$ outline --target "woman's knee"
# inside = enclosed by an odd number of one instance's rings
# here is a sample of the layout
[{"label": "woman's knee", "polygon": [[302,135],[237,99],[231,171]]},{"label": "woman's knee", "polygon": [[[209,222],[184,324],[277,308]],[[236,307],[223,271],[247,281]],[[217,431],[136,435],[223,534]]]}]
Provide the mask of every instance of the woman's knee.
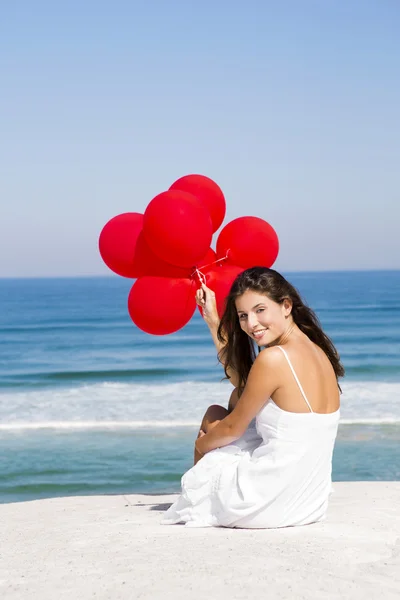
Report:
[{"label": "woman's knee", "polygon": [[204,415],[201,428],[205,431],[212,426],[217,424],[217,423],[228,415],[228,410],[224,407],[220,405],[215,404],[208,407]]},{"label": "woman's knee", "polygon": [[221,413],[224,411],[226,411],[226,408],[221,405],[215,404],[213,404],[208,407],[205,414],[210,414]]}]

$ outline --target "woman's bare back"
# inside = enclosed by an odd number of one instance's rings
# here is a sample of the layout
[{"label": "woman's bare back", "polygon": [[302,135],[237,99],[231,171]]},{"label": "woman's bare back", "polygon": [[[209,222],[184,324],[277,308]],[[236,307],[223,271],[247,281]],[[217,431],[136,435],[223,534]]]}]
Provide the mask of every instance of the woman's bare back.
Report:
[{"label": "woman's bare back", "polygon": [[[298,378],[313,412],[325,414],[337,411],[340,406],[340,398],[338,386],[335,374],[331,364],[325,353],[305,335],[300,331],[284,345],[284,349]],[[280,378],[281,384],[272,395],[273,401],[282,409],[289,412],[304,413],[311,412],[302,394],[285,356],[281,352],[280,371]]]}]

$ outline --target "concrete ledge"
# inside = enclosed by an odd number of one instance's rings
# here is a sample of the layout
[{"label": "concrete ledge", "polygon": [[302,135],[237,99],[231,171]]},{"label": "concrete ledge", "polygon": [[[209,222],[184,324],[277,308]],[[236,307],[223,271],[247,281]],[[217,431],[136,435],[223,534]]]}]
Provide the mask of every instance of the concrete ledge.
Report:
[{"label": "concrete ledge", "polygon": [[235,530],[220,528],[192,529],[181,526],[161,526],[159,522],[163,511],[175,496],[146,496],[142,495],[70,497],[0,505],[0,597],[4,600],[13,599],[124,599],[165,600],[279,599],[363,598],[384,600],[400,598],[400,482],[355,482],[351,483],[335,483],[327,520],[323,523],[303,527],[274,530]]}]

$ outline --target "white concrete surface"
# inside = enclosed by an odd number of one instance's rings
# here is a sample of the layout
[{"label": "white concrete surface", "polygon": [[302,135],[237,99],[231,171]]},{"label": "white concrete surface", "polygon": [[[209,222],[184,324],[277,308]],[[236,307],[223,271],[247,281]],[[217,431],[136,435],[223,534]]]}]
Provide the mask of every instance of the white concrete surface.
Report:
[{"label": "white concrete surface", "polygon": [[71,497],[0,505],[0,596],[1,600],[30,599],[46,600],[55,599],[142,600],[175,599],[195,600],[254,599],[319,599],[331,598],[381,600],[400,599],[400,482],[335,483],[327,520],[323,523],[297,528],[273,530],[190,529],[180,525],[164,526],[159,524],[162,512],[174,496],[117,496]]}]

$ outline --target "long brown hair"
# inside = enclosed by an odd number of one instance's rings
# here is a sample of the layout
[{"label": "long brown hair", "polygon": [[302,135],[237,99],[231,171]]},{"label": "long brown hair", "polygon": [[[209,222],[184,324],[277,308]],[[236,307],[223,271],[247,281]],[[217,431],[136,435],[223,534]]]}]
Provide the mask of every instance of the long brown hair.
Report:
[{"label": "long brown hair", "polygon": [[220,322],[218,333],[218,339],[224,346],[219,355],[220,362],[224,365],[225,374],[228,378],[228,369],[236,371],[239,379],[239,390],[245,386],[251,367],[256,357],[255,345],[251,339],[241,328],[236,309],[235,300],[244,293],[249,290],[265,295],[278,304],[282,304],[285,299],[289,299],[292,304],[292,317],[294,322],[305,335],[323,350],[331,363],[337,379],[343,376],[345,372],[338,353],[332,341],[323,331],[318,318],[312,309],[305,304],[296,288],[275,270],[264,267],[254,267],[244,271],[237,276],[226,299],[225,310]]}]

